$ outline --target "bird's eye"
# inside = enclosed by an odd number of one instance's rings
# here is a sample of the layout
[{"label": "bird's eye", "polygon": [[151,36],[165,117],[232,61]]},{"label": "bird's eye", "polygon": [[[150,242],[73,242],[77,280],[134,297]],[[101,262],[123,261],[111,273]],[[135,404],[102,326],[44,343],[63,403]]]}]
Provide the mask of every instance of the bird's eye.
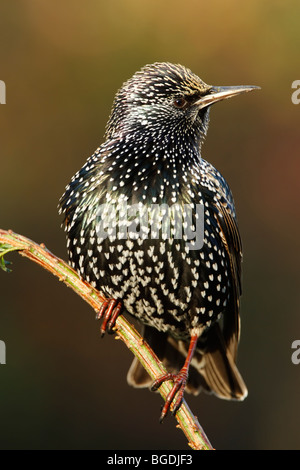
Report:
[{"label": "bird's eye", "polygon": [[185,107],[187,103],[187,101],[182,97],[178,97],[180,98],[176,98],[173,103],[176,108],[181,109]]}]

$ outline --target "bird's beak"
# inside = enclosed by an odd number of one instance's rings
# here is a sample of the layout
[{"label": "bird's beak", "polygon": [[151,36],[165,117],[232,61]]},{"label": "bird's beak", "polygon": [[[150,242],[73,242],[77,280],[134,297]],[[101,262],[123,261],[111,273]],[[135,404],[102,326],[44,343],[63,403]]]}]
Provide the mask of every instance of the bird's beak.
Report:
[{"label": "bird's beak", "polygon": [[211,105],[216,102],[220,101],[224,99],[227,99],[245,92],[254,91],[252,90],[260,89],[260,87],[254,86],[219,86],[221,87],[212,86],[208,91],[206,95],[202,96],[199,100],[194,103],[200,109],[207,107]]}]

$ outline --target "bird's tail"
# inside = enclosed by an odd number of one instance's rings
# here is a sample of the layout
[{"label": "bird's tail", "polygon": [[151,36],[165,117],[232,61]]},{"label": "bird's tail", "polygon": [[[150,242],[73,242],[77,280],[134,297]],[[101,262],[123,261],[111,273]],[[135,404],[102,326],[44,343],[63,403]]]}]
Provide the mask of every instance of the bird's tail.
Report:
[{"label": "bird's tail", "polygon": [[[230,351],[225,342],[220,326],[216,323],[209,330],[204,337],[199,339],[198,344],[191,363],[188,380],[186,387],[186,391],[195,395],[199,394],[201,390],[214,394],[220,398],[231,400],[243,400],[247,395],[247,388],[240,374]],[[144,326],[143,336],[146,341],[153,350],[169,372],[176,374],[182,367],[188,351],[188,343],[173,338],[166,334],[161,333],[150,327]],[[127,378],[128,384],[134,387],[142,388],[151,386],[152,380],[139,361],[135,358],[128,372]]]}]

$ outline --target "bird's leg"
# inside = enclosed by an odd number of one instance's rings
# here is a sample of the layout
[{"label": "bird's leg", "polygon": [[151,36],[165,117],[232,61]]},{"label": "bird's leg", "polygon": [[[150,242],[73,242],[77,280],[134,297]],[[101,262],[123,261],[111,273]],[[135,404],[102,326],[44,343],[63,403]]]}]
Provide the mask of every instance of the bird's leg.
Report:
[{"label": "bird's leg", "polygon": [[96,320],[103,318],[103,320],[100,331],[102,338],[107,330],[108,333],[113,333],[113,328],[115,324],[117,318],[120,314],[122,307],[122,302],[115,299],[110,299],[105,301],[104,301],[99,311],[96,316]]},{"label": "bird's leg", "polygon": [[[168,380],[173,380],[174,384],[166,399],[160,418],[160,422],[162,422],[166,415],[172,403],[173,403],[173,407],[172,411],[175,415],[180,407],[182,401],[186,383],[188,378],[188,372],[191,361],[196,347],[199,335],[194,333],[191,337],[188,353],[184,364],[181,370],[176,374],[167,373],[156,379],[152,385],[151,390],[156,391],[160,387],[162,383]],[[175,402],[174,399],[177,393],[177,395]]]}]

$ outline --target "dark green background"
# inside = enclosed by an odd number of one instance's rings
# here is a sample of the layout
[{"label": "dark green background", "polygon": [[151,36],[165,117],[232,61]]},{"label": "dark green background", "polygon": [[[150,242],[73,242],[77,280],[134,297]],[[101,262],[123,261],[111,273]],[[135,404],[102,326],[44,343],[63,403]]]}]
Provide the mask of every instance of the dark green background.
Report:
[{"label": "dark green background", "polygon": [[[214,105],[211,114],[211,124],[203,155],[219,169],[228,181],[235,197],[244,248],[242,316],[242,336],[239,354],[239,366],[249,389],[249,396],[244,403],[230,403],[211,396],[185,397],[216,449],[300,448],[299,423],[300,366],[291,363],[292,341],[300,338],[299,300],[299,142],[300,107],[291,102],[291,83],[299,78],[300,6],[298,1],[259,0],[243,3],[239,1],[154,0],[70,1],[31,0],[5,1],[0,2],[0,79],[6,82],[8,103],[0,107],[0,227],[21,233],[38,242],[44,242],[51,251],[66,259],[65,240],[57,210],[57,202],[70,178],[101,143],[114,94],[124,81],[146,63],[165,60],[186,65],[208,83],[215,85],[259,85],[263,90]],[[0,337],[7,345],[7,365],[0,367],[0,448],[188,449],[184,435],[177,429],[171,416],[160,426],[158,420],[162,400],[157,394],[128,388],[125,377],[132,357],[122,343],[109,336],[101,340],[93,311],[66,287],[37,266],[15,254],[8,258],[14,262],[12,274],[0,273]]]}]

